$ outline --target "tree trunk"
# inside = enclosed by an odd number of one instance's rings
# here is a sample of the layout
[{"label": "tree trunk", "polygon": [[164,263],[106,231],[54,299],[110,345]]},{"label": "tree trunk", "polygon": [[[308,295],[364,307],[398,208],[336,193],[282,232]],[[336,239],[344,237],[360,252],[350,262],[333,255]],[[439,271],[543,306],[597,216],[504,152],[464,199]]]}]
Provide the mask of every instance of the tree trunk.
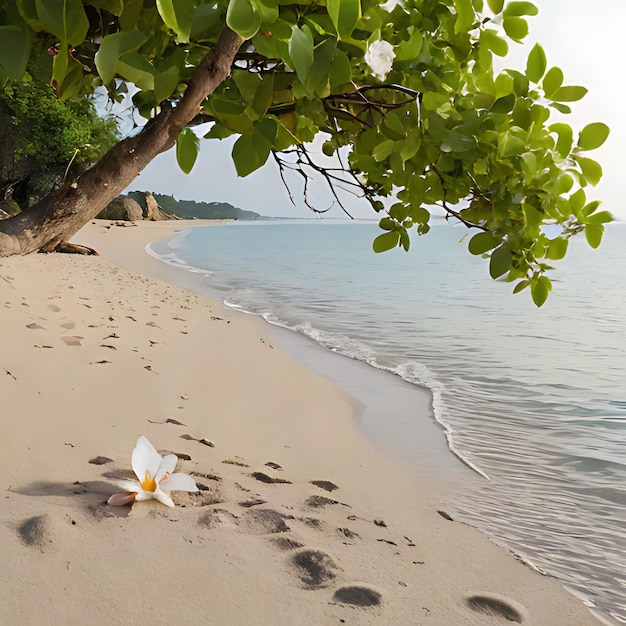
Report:
[{"label": "tree trunk", "polygon": [[121,141],[105,154],[97,163],[73,182],[67,182],[59,189],[52,192],[33,206],[15,217],[0,221],[0,257],[42,251],[51,251],[63,245],[85,224],[96,216],[113,198],[123,191],[156,156],[172,147],[181,131],[198,113],[201,103],[228,77],[234,58],[243,42],[242,37],[225,27],[214,49],[203,58],[188,86],[183,97],[175,108],[165,109],[147,123],[140,133]]}]

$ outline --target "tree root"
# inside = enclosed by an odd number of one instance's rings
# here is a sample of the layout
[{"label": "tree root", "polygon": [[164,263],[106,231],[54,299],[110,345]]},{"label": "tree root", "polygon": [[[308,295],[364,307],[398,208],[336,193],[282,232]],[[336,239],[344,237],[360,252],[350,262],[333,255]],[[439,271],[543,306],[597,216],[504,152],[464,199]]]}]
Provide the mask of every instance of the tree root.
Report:
[{"label": "tree root", "polygon": [[85,246],[67,242],[63,242],[54,247],[54,252],[63,253],[76,254],[89,255],[93,255],[98,256],[99,254],[95,249]]}]

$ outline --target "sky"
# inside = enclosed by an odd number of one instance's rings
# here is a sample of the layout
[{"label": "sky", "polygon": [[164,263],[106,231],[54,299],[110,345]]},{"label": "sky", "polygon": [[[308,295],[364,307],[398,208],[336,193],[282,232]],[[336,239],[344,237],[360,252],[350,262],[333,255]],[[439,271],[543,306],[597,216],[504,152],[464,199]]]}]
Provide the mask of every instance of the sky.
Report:
[{"label": "sky", "polygon": [[[509,55],[503,66],[524,71],[528,54],[535,42],[540,42],[546,53],[549,67],[557,64],[565,73],[564,85],[584,85],[590,91],[583,100],[573,104],[574,112],[565,119],[577,132],[590,122],[605,122],[612,131],[604,146],[585,155],[602,163],[604,175],[597,187],[587,189],[587,198],[601,200],[604,208],[612,212],[616,218],[626,220],[626,204],[622,190],[626,143],[626,73],[624,69],[626,41],[622,26],[626,23],[626,1],[616,0],[534,0],[540,14],[530,19],[530,33],[523,45],[511,42]],[[140,190],[172,195],[176,198],[210,202],[227,202],[244,209],[271,216],[309,217],[313,215],[302,202],[292,205],[282,183],[276,166],[270,159],[264,167],[245,178],[237,177],[230,155],[233,139],[203,141],[200,154],[191,174],[186,175],[179,170],[173,150],[158,156],[130,186],[128,190]],[[349,198],[346,205],[354,217],[373,218],[374,213],[365,201]],[[312,197],[319,209],[326,209],[332,204],[325,194]],[[295,179],[291,190],[295,200],[302,192]],[[339,217],[344,215],[336,205],[325,215]]]}]

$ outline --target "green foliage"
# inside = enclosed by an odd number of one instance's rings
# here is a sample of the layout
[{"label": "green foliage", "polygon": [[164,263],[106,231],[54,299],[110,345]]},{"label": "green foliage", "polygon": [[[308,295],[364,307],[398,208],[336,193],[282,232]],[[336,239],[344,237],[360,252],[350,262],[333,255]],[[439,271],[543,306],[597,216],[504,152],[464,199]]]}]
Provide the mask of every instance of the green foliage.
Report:
[{"label": "green foliage", "polygon": [[[534,303],[542,305],[551,288],[549,263],[566,255],[569,238],[582,232],[591,246],[599,245],[608,215],[586,199],[585,189],[600,182],[602,166],[584,154],[605,142],[609,128],[595,121],[578,132],[565,122],[550,120],[551,112],[567,113],[586,93],[585,87],[567,84],[562,68],[549,66],[542,46],[534,45],[522,70],[494,70],[493,56],[506,56],[510,42],[521,42],[528,32],[528,18],[538,13],[533,2],[494,0],[409,0],[388,9],[378,0],[175,0],[17,0],[0,0],[0,30],[14,39],[15,57],[0,43],[0,85],[20,77],[28,50],[62,100],[85,96],[102,84],[116,100],[127,82],[138,88],[133,103],[146,118],[178,101],[206,52],[212,49],[226,25],[246,40],[229,78],[204,102],[202,115],[215,123],[205,137],[218,140],[236,134],[232,157],[241,177],[260,168],[273,152],[280,163],[302,175],[321,174],[330,185],[335,179],[307,153],[307,143],[323,133],[325,156],[341,155],[357,188],[380,216],[381,235],[372,243],[376,252],[410,247],[409,233],[426,234],[433,206],[479,233],[469,239],[470,252],[488,257],[491,277],[512,282],[516,293],[529,287]],[[190,171],[197,154],[196,138],[186,131],[178,141],[177,156],[183,171]],[[547,238],[545,225],[553,226],[558,237]],[[296,156],[281,162],[284,152]]]},{"label": "green foliage", "polygon": [[91,101],[86,99],[70,103],[63,103],[58,100],[50,87],[33,81],[13,84],[0,93],[0,106],[9,111],[21,141],[16,156],[18,158],[33,158],[38,165],[43,167],[54,164],[68,164],[71,160],[76,164],[94,162],[117,142],[116,126],[111,122],[101,119],[96,113]]}]

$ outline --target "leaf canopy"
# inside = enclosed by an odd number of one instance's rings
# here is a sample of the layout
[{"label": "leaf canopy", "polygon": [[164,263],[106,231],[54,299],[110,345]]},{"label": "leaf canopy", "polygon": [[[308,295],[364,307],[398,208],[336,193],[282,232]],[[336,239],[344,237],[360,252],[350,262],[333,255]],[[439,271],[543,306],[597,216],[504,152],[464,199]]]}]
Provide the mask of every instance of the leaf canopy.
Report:
[{"label": "leaf canopy", "polygon": [[[552,110],[566,115],[587,89],[566,83],[562,68],[549,67],[544,49],[537,43],[527,57],[525,68],[495,71],[494,56],[505,57],[510,43],[523,41],[537,9],[533,2],[494,0],[409,0],[393,5],[376,0],[155,0],[0,0],[0,86],[36,78],[51,83],[60,99],[86,98],[102,85],[116,102],[130,86],[136,111],[147,119],[178,104],[202,59],[213,50],[225,26],[245,39],[228,78],[205,100],[195,122],[213,122],[207,140],[236,136],[231,156],[240,177],[259,169],[272,154],[282,172],[295,169],[307,186],[310,176],[319,175],[335,195],[341,182],[357,192],[380,217],[381,232],[372,245],[376,253],[410,245],[409,233],[426,234],[432,210],[476,230],[468,245],[471,253],[489,257],[489,275],[513,283],[516,292],[529,288],[535,304],[543,304],[551,288],[548,260],[561,259],[573,234],[583,233],[591,246],[598,245],[609,214],[587,200],[583,190],[600,182],[602,166],[581,153],[601,147],[609,133],[605,124],[593,121],[577,133],[567,122],[550,120]],[[175,152],[182,170],[189,173],[197,159],[199,140],[189,128],[179,136]],[[383,83],[368,64],[370,45],[379,41],[390,43],[389,71]],[[318,163],[307,145],[321,136],[325,156],[342,160],[339,168]],[[558,238],[547,239],[543,226],[557,227]]]}]

